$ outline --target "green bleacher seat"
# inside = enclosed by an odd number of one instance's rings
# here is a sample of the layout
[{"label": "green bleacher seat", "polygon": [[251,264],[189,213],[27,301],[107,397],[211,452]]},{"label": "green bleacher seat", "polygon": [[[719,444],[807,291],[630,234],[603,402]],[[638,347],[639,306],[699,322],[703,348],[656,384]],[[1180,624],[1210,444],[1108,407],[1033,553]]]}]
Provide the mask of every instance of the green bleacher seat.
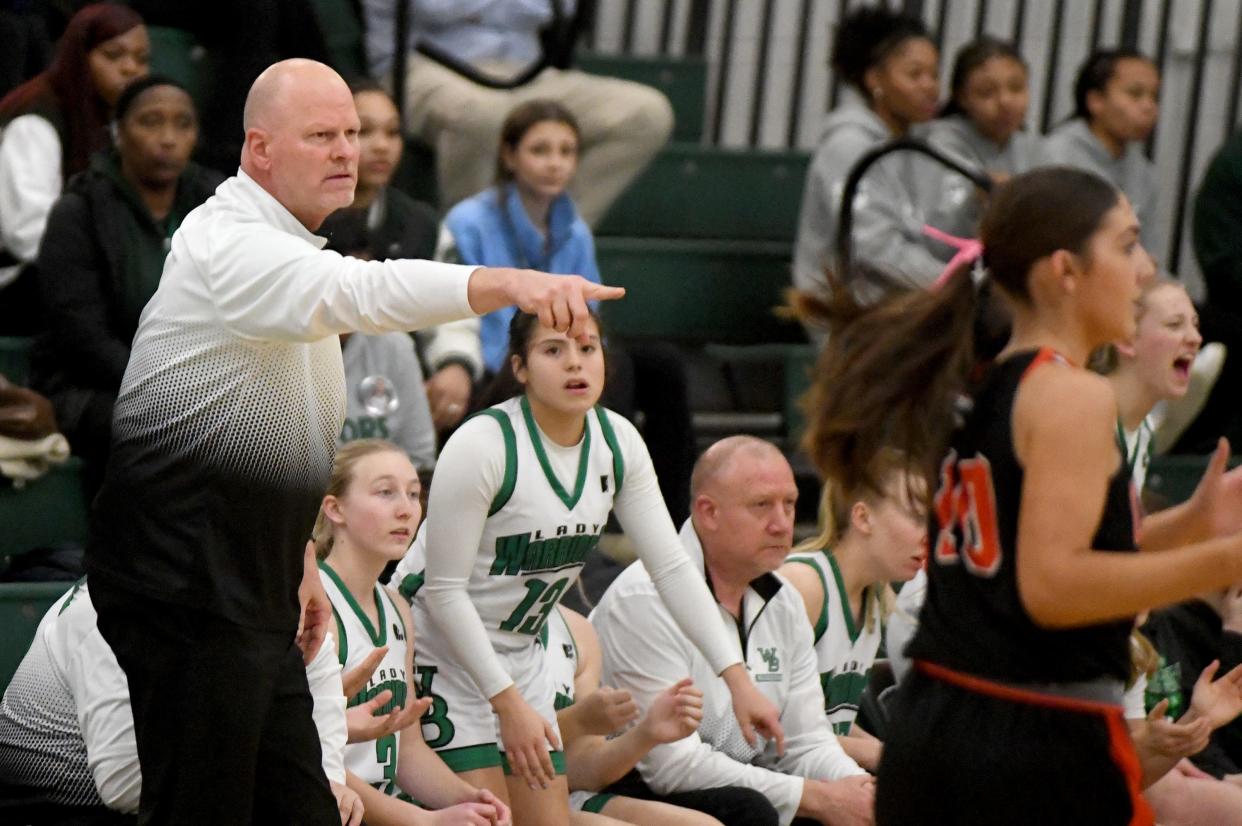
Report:
[{"label": "green bleacher seat", "polygon": [[152,74],[162,75],[180,83],[189,91],[197,106],[202,109],[209,81],[208,54],[189,31],[169,27],[147,26],[151,45],[151,59],[150,70]]},{"label": "green bleacher seat", "polygon": [[7,686],[30,645],[39,622],[50,606],[72,587],[73,583],[65,581],[42,583],[0,583],[0,627],[5,631],[0,636],[0,691]]},{"label": "green bleacher seat", "polygon": [[694,343],[748,344],[799,341],[803,333],[797,324],[777,318],[774,312],[790,282],[788,246],[783,243],[653,239],[649,238],[597,238],[597,255],[603,282],[628,288],[627,298],[603,304],[603,317],[610,333],[623,338],[653,338]]},{"label": "green bleacher seat", "polygon": [[597,233],[602,236],[670,237],[784,241],[791,252],[809,158],[805,152],[710,148],[684,144],[669,144],[610,208]]},{"label": "green bleacher seat", "polygon": [[4,483],[0,488],[0,559],[44,546],[66,542],[85,543],[88,530],[88,504],[83,486],[81,461],[71,457],[66,463],[52,467],[47,474],[20,487]]},{"label": "green bleacher seat", "polygon": [[675,115],[673,140],[697,142],[703,138],[707,71],[706,59],[692,57],[668,58],[602,55],[583,51],[578,56],[575,66],[585,72],[631,80],[660,89],[669,99]]},{"label": "green bleacher seat", "polygon": [[0,372],[10,383],[23,386],[28,385],[30,369],[30,355],[34,339],[25,337],[0,337]]}]

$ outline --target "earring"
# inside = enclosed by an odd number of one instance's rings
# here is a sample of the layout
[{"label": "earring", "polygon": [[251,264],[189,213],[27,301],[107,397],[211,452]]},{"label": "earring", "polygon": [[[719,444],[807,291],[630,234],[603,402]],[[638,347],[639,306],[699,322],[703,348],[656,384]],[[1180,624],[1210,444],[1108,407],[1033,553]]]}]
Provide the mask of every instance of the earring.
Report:
[{"label": "earring", "polygon": [[880,99],[883,95],[883,91],[882,87],[876,86],[871,89],[871,95],[873,99]]}]

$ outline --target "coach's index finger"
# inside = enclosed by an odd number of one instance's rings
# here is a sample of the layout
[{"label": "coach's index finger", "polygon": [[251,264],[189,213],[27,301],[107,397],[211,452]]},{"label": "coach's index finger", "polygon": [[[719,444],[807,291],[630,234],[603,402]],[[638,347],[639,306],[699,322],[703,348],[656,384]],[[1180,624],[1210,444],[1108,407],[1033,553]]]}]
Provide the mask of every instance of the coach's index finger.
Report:
[{"label": "coach's index finger", "polygon": [[621,287],[604,285],[589,281],[587,281],[583,291],[583,297],[588,301],[616,300],[624,297],[626,293],[625,288]]}]

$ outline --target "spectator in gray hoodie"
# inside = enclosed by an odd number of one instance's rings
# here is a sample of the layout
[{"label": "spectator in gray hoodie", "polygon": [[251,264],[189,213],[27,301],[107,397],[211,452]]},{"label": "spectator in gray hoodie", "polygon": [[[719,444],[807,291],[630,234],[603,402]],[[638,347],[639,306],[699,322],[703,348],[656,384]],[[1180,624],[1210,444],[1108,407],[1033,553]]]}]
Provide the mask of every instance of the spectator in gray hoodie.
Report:
[{"label": "spectator in gray hoodie", "polygon": [[1079,70],[1074,87],[1075,109],[1073,116],[1049,133],[1041,142],[1036,153],[1036,165],[1069,165],[1095,173],[1114,185],[1126,195],[1140,221],[1143,246],[1161,261],[1166,254],[1164,234],[1155,221],[1157,193],[1154,164],[1145,155],[1143,145],[1155,128],[1159,112],[1160,73],[1154,62],[1137,51],[1121,49],[1094,52]]},{"label": "spectator in gray hoodie", "polygon": [[[809,171],[803,195],[794,259],[794,283],[797,288],[823,296],[828,292],[825,270],[835,264],[834,257],[840,218],[840,201],[846,178],[857,159],[867,151],[891,139],[907,135],[916,126],[936,116],[938,96],[938,52],[921,20],[880,7],[865,7],[852,12],[837,28],[832,49],[832,67],[858,94],[829,114]],[[913,159],[908,152],[888,156],[868,171],[854,201],[854,259],[876,265],[911,285],[927,284],[942,270],[942,263],[930,253],[921,232],[924,221],[910,184]],[[860,289],[874,292],[878,285],[864,285]]]}]

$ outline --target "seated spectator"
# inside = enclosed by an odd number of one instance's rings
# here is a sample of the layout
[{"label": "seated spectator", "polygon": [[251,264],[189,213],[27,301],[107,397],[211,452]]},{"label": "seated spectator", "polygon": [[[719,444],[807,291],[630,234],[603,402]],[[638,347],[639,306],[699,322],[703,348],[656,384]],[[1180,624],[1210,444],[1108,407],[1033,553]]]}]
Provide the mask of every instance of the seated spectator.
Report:
[{"label": "seated spectator", "polygon": [[358,170],[354,200],[351,206],[330,215],[317,231],[331,241],[342,222],[356,221],[356,213],[363,213],[368,257],[375,260],[406,258],[431,259],[436,250],[439,219],[433,209],[389,185],[402,156],[403,147],[397,110],[388,94],[374,81],[360,80],[350,84],[360,122]]},{"label": "seated spectator", "polygon": [[363,800],[368,826],[410,826],[422,822],[423,809],[396,798],[402,792],[434,807],[447,809],[444,822],[510,825],[509,809],[486,789],[477,789],[455,774],[426,744],[417,720],[434,705],[431,698],[414,699],[414,632],[408,603],[378,583],[386,564],[402,558],[421,517],[418,473],[395,444],[375,439],[354,442],[337,451],[328,488],[313,530],[321,577],[339,630],[338,653],[343,667],[354,669],[369,659],[374,674],[348,698],[350,707],[380,699],[379,714],[401,712],[402,727],[373,740],[351,740],[344,753],[349,785]]},{"label": "seated spectator", "polygon": [[1074,112],[1070,119],[1051,131],[1037,146],[1034,165],[1069,165],[1091,171],[1113,184],[1126,195],[1140,222],[1143,246],[1159,259],[1165,254],[1164,234],[1156,219],[1157,188],[1154,163],[1146,157],[1143,145],[1155,128],[1159,112],[1160,73],[1154,62],[1137,51],[1119,49],[1097,51],[1090,55],[1079,70],[1074,87]]},{"label": "seated spectator", "polygon": [[[929,144],[974,169],[984,171],[998,183],[1031,168],[1037,138],[1024,129],[1029,99],[1029,73],[1023,58],[1011,44],[988,36],[964,45],[955,57],[950,84],[950,97],[939,117],[930,124],[927,137]],[[932,172],[918,181],[929,225],[959,237],[976,237],[982,212],[982,192],[967,178],[930,160],[925,164]]]},{"label": "seated spectator", "polygon": [[[853,12],[838,25],[832,48],[832,67],[860,97],[852,97],[828,115],[810,166],[802,198],[794,257],[794,286],[822,297],[829,292],[824,270],[835,264],[842,192],[851,169],[862,154],[894,138],[902,137],[935,116],[938,97],[938,51],[920,19],[878,7],[864,7]],[[855,260],[885,267],[894,276],[915,285],[929,284],[944,266],[930,251],[921,229],[925,222],[912,186],[916,157],[907,152],[885,157],[864,176],[853,204],[853,247]],[[870,284],[858,286],[867,296],[887,285]]]},{"label": "seated spectator", "polygon": [[[6,690],[0,708],[0,782],[6,784],[6,797],[44,804],[48,822],[88,826],[135,823],[142,783],[127,680],[99,629],[85,579],[52,605],[41,620],[30,648]],[[347,788],[342,756],[347,734],[345,706],[336,648],[330,633],[306,669],[314,704],[313,715],[321,740],[323,768],[343,813],[352,811],[358,797]]]},{"label": "seated spectator", "polygon": [[[642,565],[631,565],[609,588],[591,617],[603,650],[605,684],[629,691],[641,709],[647,709],[667,687],[688,675],[705,691],[703,719],[697,734],[652,749],[638,764],[638,778],[632,775],[610,789],[628,795],[661,799],[711,814],[726,823],[790,824],[797,815],[813,822],[855,824],[872,823],[874,782],[843,750],[823,712],[823,696],[806,609],[796,590],[776,573],[791,549],[797,488],[790,465],[775,447],[751,436],[728,437],[709,448],[695,466],[692,484],[692,515],[680,532],[685,551],[703,571],[718,603],[718,621],[727,628],[761,691],[778,705],[785,734],[783,754],[774,742],[755,741],[735,721],[707,663],[677,629]],[[693,793],[722,786],[740,786],[761,792],[771,802],[742,821],[723,799]]]},{"label": "seated spectator", "polygon": [[165,78],[147,77],[130,84],[117,101],[113,149],[94,155],[87,170],[74,178],[51,212],[37,262],[40,291],[47,315],[48,331],[39,337],[32,359],[32,384],[52,400],[61,426],[75,453],[83,458],[89,486],[97,487],[109,452],[112,413],[141,313],[160,282],[170,239],[188,213],[209,198],[222,178],[189,162],[197,137],[197,118],[192,100],[184,88]]},{"label": "seated spectator", "polygon": [[894,451],[885,452],[872,475],[877,488],[848,492],[832,481],[826,482],[820,508],[820,534],[801,544],[779,572],[800,592],[813,633],[825,712],[846,753],[869,772],[877,769],[881,750],[880,741],[856,724],[859,706],[882,641],[883,628],[895,598],[889,582],[907,582],[921,570],[926,560],[927,532],[926,496],[919,481],[908,473],[904,456]]},{"label": "seated spectator", "polygon": [[110,3],[88,5],[73,17],[60,42],[49,68],[0,99],[0,335],[32,335],[41,328],[37,282],[30,266],[36,255],[52,207],[70,176],[85,169],[92,153],[107,146],[106,127],[112,108],[129,82],[148,73],[149,41],[140,17],[128,8]]},{"label": "seated spectator", "polygon": [[[578,154],[582,139],[575,117],[561,105],[551,100],[534,100],[519,105],[505,118],[497,154],[495,184],[453,207],[444,220],[453,245],[449,257],[466,264],[535,268],[554,273],[575,274],[600,282],[592,232],[579,215],[567,188],[578,170]],[[693,462],[693,440],[685,368],[677,354],[664,344],[632,344],[622,347],[609,340],[610,375],[602,404],[634,421],[637,409],[645,412],[642,433],[651,450],[662,494],[675,521],[683,520],[688,512],[687,492],[690,468]],[[492,375],[502,371],[509,345],[509,324],[517,310],[505,307],[480,318],[480,336],[484,369]],[[502,401],[507,395],[487,400],[487,404]]]},{"label": "seated spectator", "polygon": [[[658,802],[598,792],[633,769],[638,760],[654,746],[684,738],[695,731],[702,716],[702,692],[686,677],[666,688],[642,717],[628,692],[600,686],[602,659],[598,638],[585,616],[557,604],[540,636],[556,688],[557,721],[563,742],[570,793],[571,824],[593,823],[581,817],[587,813],[601,814],[613,821],[638,824],[657,823],[667,826],[720,826],[719,821],[696,811]],[[714,789],[715,793],[743,798],[757,794],[749,789]]]},{"label": "seated spectator", "polygon": [[667,141],[674,122],[670,104],[660,92],[637,83],[549,67],[515,90],[486,87],[414,51],[423,42],[482,72],[511,79],[541,59],[540,31],[553,22],[558,9],[570,15],[576,3],[545,0],[484,0],[467,4],[454,0],[363,0],[371,72],[378,77],[392,73],[397,2],[409,2],[410,29],[406,87],[406,130],[435,147],[442,206],[447,208],[485,187],[491,177],[490,158],[505,116],[516,104],[539,97],[557,100],[573,113],[582,128],[582,158],[575,193],[584,220],[595,226],[616,198]]}]

